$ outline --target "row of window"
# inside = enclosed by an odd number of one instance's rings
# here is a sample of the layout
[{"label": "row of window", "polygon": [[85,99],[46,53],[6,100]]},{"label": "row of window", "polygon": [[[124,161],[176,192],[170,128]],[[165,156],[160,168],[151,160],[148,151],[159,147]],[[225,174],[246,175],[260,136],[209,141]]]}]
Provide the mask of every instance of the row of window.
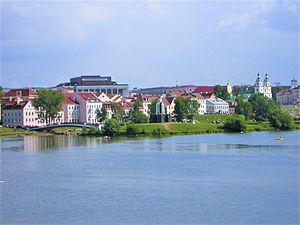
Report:
[{"label": "row of window", "polygon": [[7,112],[3,113],[3,116],[21,116],[21,112],[10,112],[12,113],[9,112],[5,113]]},{"label": "row of window", "polygon": [[77,89],[77,92],[99,92],[97,93],[103,92],[107,94],[118,94],[123,95],[123,89]]},{"label": "row of window", "polygon": [[68,108],[69,110],[74,109],[79,109],[79,106],[77,105],[73,106],[68,106]]}]

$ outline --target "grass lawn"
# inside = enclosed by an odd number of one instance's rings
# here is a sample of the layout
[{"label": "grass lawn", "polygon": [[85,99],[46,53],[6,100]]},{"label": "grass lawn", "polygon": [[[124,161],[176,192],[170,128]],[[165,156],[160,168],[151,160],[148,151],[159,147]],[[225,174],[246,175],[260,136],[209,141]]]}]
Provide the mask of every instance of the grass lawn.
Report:
[{"label": "grass lawn", "polygon": [[51,130],[52,133],[57,134],[77,134],[81,133],[83,129],[82,128],[74,127],[63,127],[59,128],[55,128]]},{"label": "grass lawn", "polygon": [[34,133],[23,129],[8,128],[6,127],[0,127],[0,136],[13,136],[21,134],[31,134]]}]

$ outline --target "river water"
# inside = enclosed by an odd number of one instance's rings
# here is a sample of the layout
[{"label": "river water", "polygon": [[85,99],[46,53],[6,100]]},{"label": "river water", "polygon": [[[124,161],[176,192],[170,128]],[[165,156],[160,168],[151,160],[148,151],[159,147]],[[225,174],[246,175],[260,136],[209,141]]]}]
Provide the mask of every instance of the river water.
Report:
[{"label": "river water", "polygon": [[[108,141],[98,138],[91,138],[67,136],[31,136],[0,139],[1,147],[1,224],[149,224],[300,224],[299,187],[299,164],[300,154],[299,131],[291,132],[265,132],[241,134],[222,134],[179,136],[156,138],[119,139]],[[275,141],[277,136],[285,137],[283,141]]]}]

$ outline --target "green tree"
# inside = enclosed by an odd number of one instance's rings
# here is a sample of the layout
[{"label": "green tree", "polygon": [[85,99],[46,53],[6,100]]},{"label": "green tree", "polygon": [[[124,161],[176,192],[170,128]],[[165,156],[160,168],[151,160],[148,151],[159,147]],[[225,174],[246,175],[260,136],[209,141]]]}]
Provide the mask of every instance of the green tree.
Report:
[{"label": "green tree", "polygon": [[192,98],[187,98],[186,100],[185,98],[185,103],[187,111],[187,117],[190,121],[194,120],[195,116],[197,116],[199,111],[198,110],[200,106],[200,105],[197,100],[191,99]]},{"label": "green tree", "polygon": [[244,92],[243,88],[242,88],[239,86],[235,86],[233,89],[233,95],[237,97],[239,96],[243,96]]},{"label": "green tree", "polygon": [[175,113],[176,120],[179,122],[184,121],[182,120],[187,119],[191,121],[195,119],[193,118],[198,115],[198,110],[200,106],[200,105],[197,100],[192,99],[190,98],[186,98],[180,97],[175,100],[174,114]]},{"label": "green tree", "polygon": [[186,102],[184,98],[183,97],[179,97],[175,100],[175,104],[174,111],[176,119],[178,122],[182,122],[185,119],[187,119],[188,114],[186,106]]},{"label": "green tree", "polygon": [[65,101],[65,99],[64,94],[59,92],[55,90],[47,89],[41,89],[37,91],[38,96],[37,98],[33,100],[33,105],[36,109],[38,112],[38,118],[43,120],[48,124],[58,116],[58,112],[61,111],[63,105]]},{"label": "green tree", "polygon": [[273,101],[274,100],[276,100],[276,94],[281,91],[285,89],[284,88],[280,86],[276,86],[271,88],[272,94]]},{"label": "green tree", "polygon": [[105,121],[108,117],[108,113],[106,108],[103,106],[102,106],[101,110],[97,109],[96,112],[96,119],[101,123]]},{"label": "green tree", "polygon": [[112,110],[113,116],[118,122],[122,122],[124,117],[125,112],[124,111],[120,104],[115,102],[113,102],[112,105]]},{"label": "green tree", "polygon": [[274,128],[277,128],[281,130],[288,130],[294,128],[294,122],[293,118],[287,111],[280,109],[277,108],[270,113],[269,118],[268,118],[270,123],[271,123]]},{"label": "green tree", "polygon": [[1,85],[0,88],[0,102],[3,96],[3,89]]},{"label": "green tree", "polygon": [[141,103],[139,100],[136,100],[134,101],[133,110],[130,110],[129,115],[130,121],[134,123],[144,123],[148,122],[148,117],[144,114],[143,113],[140,109]]},{"label": "green tree", "polygon": [[253,112],[252,111],[252,106],[250,102],[245,102],[243,105],[243,115],[244,115],[246,120],[249,120],[251,117]]},{"label": "green tree", "polygon": [[223,88],[219,85],[217,85],[215,86],[215,90],[214,92],[217,97],[223,99],[223,100],[227,100],[230,99],[230,94],[227,92],[227,88]]},{"label": "green tree", "polygon": [[225,129],[229,131],[236,132],[240,132],[245,130],[246,128],[245,120],[241,118],[231,118],[227,120],[224,124],[224,129]]},{"label": "green tree", "polygon": [[243,113],[244,107],[244,101],[243,97],[239,96],[234,100],[237,102],[237,106],[235,108],[235,113],[239,115],[243,115],[244,111]]},{"label": "green tree", "polygon": [[258,121],[263,121],[267,120],[270,107],[269,106],[270,100],[262,94],[260,93],[254,93],[256,94],[252,94],[248,100],[252,105],[253,115],[254,119]]},{"label": "green tree", "polygon": [[152,115],[156,114],[156,108],[157,100],[153,100],[150,105],[149,110],[149,114]]},{"label": "green tree", "polygon": [[104,124],[102,130],[103,134],[109,136],[115,136],[119,134],[120,132],[120,124],[114,119],[107,119]]}]

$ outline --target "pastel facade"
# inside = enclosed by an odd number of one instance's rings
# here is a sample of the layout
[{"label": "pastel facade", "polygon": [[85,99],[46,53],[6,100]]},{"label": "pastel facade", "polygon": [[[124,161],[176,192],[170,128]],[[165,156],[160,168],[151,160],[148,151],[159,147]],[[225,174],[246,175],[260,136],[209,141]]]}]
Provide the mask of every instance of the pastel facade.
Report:
[{"label": "pastel facade", "polygon": [[97,97],[97,96],[92,93],[74,93],[70,96],[74,99],[77,103],[78,101],[80,114],[79,119],[80,124],[81,123],[94,124],[100,123],[99,122],[96,117],[97,113],[96,114],[97,110],[101,110],[102,104],[102,103]]},{"label": "pastel facade", "polygon": [[67,123],[79,123],[80,121],[80,108],[79,103],[75,101],[75,98],[70,95],[72,94],[65,94],[65,104],[63,105],[64,113],[64,122]]}]

